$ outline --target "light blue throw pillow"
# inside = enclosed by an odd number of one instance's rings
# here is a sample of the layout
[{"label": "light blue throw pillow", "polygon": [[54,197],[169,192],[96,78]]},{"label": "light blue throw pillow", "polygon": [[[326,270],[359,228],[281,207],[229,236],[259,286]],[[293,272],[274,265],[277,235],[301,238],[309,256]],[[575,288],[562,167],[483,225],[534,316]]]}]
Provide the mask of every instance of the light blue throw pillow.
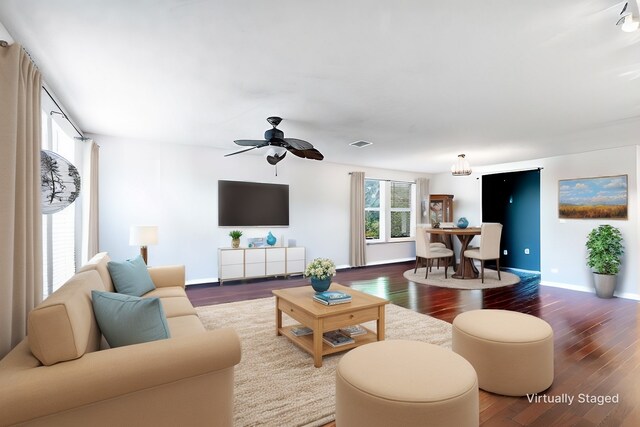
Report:
[{"label": "light blue throw pillow", "polygon": [[155,286],[152,280],[142,257],[139,255],[132,259],[121,262],[116,262],[112,261],[108,262],[107,267],[115,288],[118,293],[130,295],[139,297],[155,289]]},{"label": "light blue throw pillow", "polygon": [[92,290],[92,300],[94,312],[100,330],[111,347],[117,347],[163,339],[169,338],[170,334],[166,317],[160,299],[156,297],[148,298],[143,298],[116,293]]}]

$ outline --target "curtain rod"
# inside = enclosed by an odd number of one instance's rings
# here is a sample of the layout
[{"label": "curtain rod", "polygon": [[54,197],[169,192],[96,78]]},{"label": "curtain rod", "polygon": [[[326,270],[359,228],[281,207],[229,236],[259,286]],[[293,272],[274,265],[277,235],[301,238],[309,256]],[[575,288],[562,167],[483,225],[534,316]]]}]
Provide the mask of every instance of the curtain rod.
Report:
[{"label": "curtain rod", "polygon": [[[61,115],[64,119],[68,121],[69,123],[74,129],[78,134],[82,140],[87,140],[84,135],[69,118],[48,90],[43,83],[41,87],[46,93],[60,111],[50,111],[50,115],[57,114]],[[0,40],[0,47],[8,47],[9,43],[5,40]],[[31,58],[31,56],[27,51],[27,55]],[[33,59],[32,60],[33,63]]]},{"label": "curtain rod", "polygon": [[50,111],[50,115],[57,114],[61,115],[64,119],[68,121],[70,125],[74,128],[82,140],[85,140],[84,134],[81,132],[69,118],[51,94],[43,84],[42,88],[53,102],[60,111]]},{"label": "curtain rod", "polygon": [[[372,180],[389,182],[393,182],[406,183],[415,184],[415,181],[405,181],[401,180],[385,179],[375,178],[369,177],[365,177],[365,179]],[[352,175],[353,173],[354,172],[349,172],[348,175]]]}]

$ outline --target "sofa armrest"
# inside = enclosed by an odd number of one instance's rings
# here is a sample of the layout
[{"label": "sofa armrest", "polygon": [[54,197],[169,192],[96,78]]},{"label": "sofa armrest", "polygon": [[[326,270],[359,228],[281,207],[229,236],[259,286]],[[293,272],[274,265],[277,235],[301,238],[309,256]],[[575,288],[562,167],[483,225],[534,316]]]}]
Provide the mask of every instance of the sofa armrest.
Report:
[{"label": "sofa armrest", "polygon": [[176,265],[172,266],[167,266],[149,267],[148,271],[156,288],[176,286],[185,287],[186,280],[185,269],[185,265]]},{"label": "sofa armrest", "polygon": [[53,365],[24,369],[0,371],[0,414],[3,414],[1,424],[13,424],[88,405],[128,394],[153,388],[181,380],[231,368],[240,362],[241,352],[239,337],[233,329],[225,328],[191,335],[88,353],[78,359]]}]

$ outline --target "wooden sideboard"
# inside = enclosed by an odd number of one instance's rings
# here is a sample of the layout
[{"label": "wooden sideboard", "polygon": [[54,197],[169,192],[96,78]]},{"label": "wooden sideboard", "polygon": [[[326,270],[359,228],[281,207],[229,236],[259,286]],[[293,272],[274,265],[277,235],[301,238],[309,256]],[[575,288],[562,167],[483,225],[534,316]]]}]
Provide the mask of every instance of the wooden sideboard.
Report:
[{"label": "wooden sideboard", "polygon": [[218,280],[221,286],[225,280],[236,280],[274,276],[288,276],[292,274],[302,274],[306,266],[306,252],[304,247],[260,247],[256,248],[218,248]]}]

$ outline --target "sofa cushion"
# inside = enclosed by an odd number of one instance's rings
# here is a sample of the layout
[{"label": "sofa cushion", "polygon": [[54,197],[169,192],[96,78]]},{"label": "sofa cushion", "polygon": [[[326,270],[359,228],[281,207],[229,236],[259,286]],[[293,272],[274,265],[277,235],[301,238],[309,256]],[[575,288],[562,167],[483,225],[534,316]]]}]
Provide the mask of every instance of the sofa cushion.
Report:
[{"label": "sofa cushion", "polygon": [[191,303],[187,297],[164,297],[160,299],[167,318],[196,314],[196,311]]},{"label": "sofa cushion", "polygon": [[184,316],[180,316],[167,319],[172,338],[173,337],[179,337],[201,333],[205,332],[205,328],[197,315],[188,315]]},{"label": "sofa cushion", "polygon": [[186,292],[184,288],[176,286],[170,287],[158,288],[145,294],[144,297],[157,297],[161,298],[178,297],[182,297],[187,298]]},{"label": "sofa cushion", "polygon": [[28,333],[30,349],[34,356],[45,365],[49,365],[78,358],[86,353],[99,350],[100,334],[93,311],[91,301],[91,291],[96,290],[104,291],[103,283],[98,272],[93,270],[76,274],[59,289],[28,314]]},{"label": "sofa cushion", "polygon": [[116,293],[93,291],[92,296],[94,312],[99,326],[110,347],[117,347],[169,338],[170,333],[165,314],[159,298],[143,298]]},{"label": "sofa cushion", "polygon": [[118,293],[140,297],[146,293],[155,289],[155,286],[147,270],[147,267],[140,255],[136,257],[122,262],[109,261],[107,265],[110,274],[113,281],[114,286]]}]

